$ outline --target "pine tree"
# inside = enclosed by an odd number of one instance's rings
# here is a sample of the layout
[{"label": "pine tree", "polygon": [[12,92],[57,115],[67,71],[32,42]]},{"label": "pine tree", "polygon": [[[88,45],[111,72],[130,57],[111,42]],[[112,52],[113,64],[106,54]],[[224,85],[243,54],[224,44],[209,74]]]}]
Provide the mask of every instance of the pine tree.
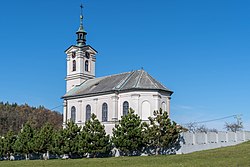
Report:
[{"label": "pine tree", "polygon": [[62,146],[64,145],[63,136],[62,137],[63,133],[63,130],[65,129],[60,129],[62,130],[56,131],[55,132],[52,137],[52,143],[51,152],[54,154],[60,155],[63,154]]},{"label": "pine tree", "polygon": [[17,139],[14,146],[16,152],[18,152],[22,154],[25,154],[26,158],[27,161],[29,154],[33,152],[33,147],[34,131],[30,124],[28,123],[26,123],[21,131],[18,135]]},{"label": "pine tree", "polygon": [[38,152],[39,153],[48,153],[51,149],[52,145],[52,141],[54,134],[54,130],[52,126],[48,123],[44,125],[41,130],[37,131],[37,132],[34,137],[34,151]]},{"label": "pine tree", "polygon": [[63,129],[57,133],[53,136],[53,146],[52,150],[54,153],[61,154],[66,154],[70,156],[71,157],[74,155],[79,155],[79,143],[81,127],[78,127],[74,122],[70,121],[71,122],[68,122],[65,129]]},{"label": "pine tree", "polygon": [[121,117],[123,118],[119,121],[119,124],[115,125],[115,127],[113,130],[113,134],[112,141],[116,148],[117,148],[127,155],[130,155],[137,154],[140,152],[144,145],[143,142],[142,129],[143,131],[142,122],[140,118],[137,114],[134,114],[134,110],[130,109],[127,115]]},{"label": "pine tree", "polygon": [[87,135],[88,135],[83,129],[80,133],[79,138],[78,145],[79,143],[79,150],[78,151],[80,155],[84,155],[84,154],[88,153],[88,145],[89,143],[87,141]]},{"label": "pine tree", "polygon": [[81,142],[83,150],[85,150],[85,152],[93,155],[93,157],[100,156],[107,154],[110,152],[111,148],[109,140],[109,135],[106,135],[105,128],[100,122],[97,118],[95,114],[91,114],[91,119],[86,122],[85,125],[82,130],[81,134],[82,138],[81,137],[82,143]]},{"label": "pine tree", "polygon": [[9,159],[12,153],[13,155],[14,153],[14,144],[16,140],[16,136],[14,135],[13,131],[10,130],[4,137],[2,140],[3,144],[3,154],[7,156],[8,158]]},{"label": "pine tree", "polygon": [[153,117],[149,117],[150,123],[150,125],[145,126],[144,137],[144,142],[146,142],[148,147],[149,147],[154,150],[155,154],[157,154],[161,153],[167,149],[173,147],[177,144],[178,140],[179,134],[181,131],[181,129],[177,127],[176,123],[171,121],[168,116],[168,112],[163,112],[161,108],[159,111],[154,111],[154,115]]}]

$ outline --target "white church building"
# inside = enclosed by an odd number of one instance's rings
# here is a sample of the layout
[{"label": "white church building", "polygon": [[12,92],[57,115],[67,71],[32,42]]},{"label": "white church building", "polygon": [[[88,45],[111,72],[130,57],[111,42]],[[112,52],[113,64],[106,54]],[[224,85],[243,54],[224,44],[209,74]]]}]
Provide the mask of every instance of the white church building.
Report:
[{"label": "white church building", "polygon": [[153,111],[161,108],[170,114],[170,100],[173,92],[156,80],[145,71],[143,69],[96,78],[95,75],[95,67],[97,51],[91,46],[86,44],[86,36],[87,34],[83,27],[83,17],[81,13],[80,18],[80,26],[77,32],[77,44],[69,47],[65,52],[67,56],[66,94],[62,97],[64,101],[63,122],[64,128],[67,121],[71,120],[80,126],[90,119],[92,113],[94,113],[101,122],[105,125],[106,131],[108,134],[112,134],[112,129],[121,117],[127,114],[130,107],[140,116],[143,121],[148,121],[148,117],[153,115]]}]

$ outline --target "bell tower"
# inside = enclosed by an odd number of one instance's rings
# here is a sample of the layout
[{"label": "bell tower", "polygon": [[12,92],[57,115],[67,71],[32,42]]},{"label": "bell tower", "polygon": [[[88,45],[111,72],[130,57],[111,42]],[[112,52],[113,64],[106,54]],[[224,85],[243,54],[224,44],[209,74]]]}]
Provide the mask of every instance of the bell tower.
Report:
[{"label": "bell tower", "polygon": [[80,9],[81,7],[80,21],[80,25],[76,33],[77,37],[77,41],[76,45],[73,45],[68,48],[65,52],[67,56],[66,60],[67,62],[67,75],[65,81],[66,79],[66,92],[67,92],[76,86],[80,85],[87,80],[95,78],[95,67],[96,57],[97,51],[89,45],[86,45],[86,37],[87,33],[84,29],[83,24],[83,16],[82,11],[83,7],[81,4]]}]

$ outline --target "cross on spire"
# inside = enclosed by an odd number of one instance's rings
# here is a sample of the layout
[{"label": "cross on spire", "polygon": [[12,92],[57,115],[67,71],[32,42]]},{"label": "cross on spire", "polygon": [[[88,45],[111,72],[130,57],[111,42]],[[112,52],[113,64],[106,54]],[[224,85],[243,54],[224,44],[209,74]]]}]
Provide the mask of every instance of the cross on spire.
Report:
[{"label": "cross on spire", "polygon": [[80,6],[81,10],[81,15],[83,15],[83,6],[82,2]]}]

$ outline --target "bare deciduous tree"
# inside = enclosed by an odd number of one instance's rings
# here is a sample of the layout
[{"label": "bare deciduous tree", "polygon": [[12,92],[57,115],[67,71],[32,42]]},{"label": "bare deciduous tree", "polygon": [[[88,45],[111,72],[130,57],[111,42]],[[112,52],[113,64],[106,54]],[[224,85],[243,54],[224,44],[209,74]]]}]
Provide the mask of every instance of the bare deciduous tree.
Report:
[{"label": "bare deciduous tree", "polygon": [[243,128],[242,122],[234,123],[227,123],[226,121],[225,125],[225,129],[228,131],[234,132],[239,131],[241,131]]},{"label": "bare deciduous tree", "polygon": [[218,130],[214,128],[211,129],[206,127],[205,125],[200,125],[194,122],[190,122],[192,123],[189,123],[185,126],[188,130],[190,132],[194,132],[192,133],[199,132],[206,132],[204,133],[211,132],[218,132]]}]

